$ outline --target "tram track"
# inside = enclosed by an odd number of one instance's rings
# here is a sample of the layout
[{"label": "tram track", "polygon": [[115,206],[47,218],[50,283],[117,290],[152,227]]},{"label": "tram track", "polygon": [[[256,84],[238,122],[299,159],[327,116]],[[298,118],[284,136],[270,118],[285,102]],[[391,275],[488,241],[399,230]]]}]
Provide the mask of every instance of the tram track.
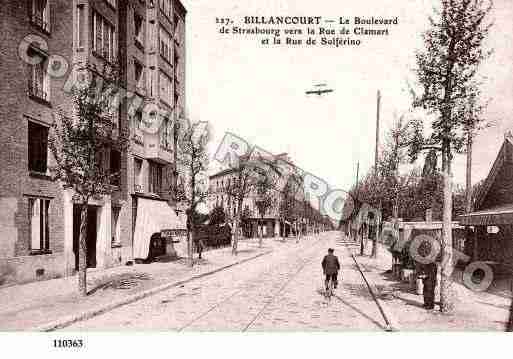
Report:
[{"label": "tram track", "polygon": [[[385,323],[385,327],[381,326],[386,332],[398,331],[398,327],[393,324],[390,316],[381,301],[378,297],[374,290],[372,285],[369,280],[365,275],[361,267],[364,266],[359,263],[355,256],[348,248],[351,246],[357,246],[357,243],[350,241],[337,241],[337,245],[344,246],[348,251],[354,263],[354,266],[361,276],[362,280],[378,309]],[[335,296],[340,302],[341,298]]]},{"label": "tram track", "polygon": [[[266,301],[254,316],[247,323],[242,330],[242,332],[246,332],[258,319],[266,310],[294,280],[308,264],[310,264],[316,258],[314,254],[318,251],[318,247],[322,244],[325,244],[325,241],[321,239],[319,242],[310,247],[305,252],[305,248],[300,248],[294,253],[306,252],[306,255],[302,256],[298,259],[299,263],[299,268],[295,271],[289,274],[277,291],[273,293],[270,299]],[[205,311],[178,329],[179,332],[183,331],[200,321],[214,311],[246,291],[250,287],[252,283],[262,279],[262,275],[260,275],[244,283],[241,288],[235,290],[232,294],[213,305]],[[272,279],[275,268],[280,266],[275,266],[265,274]]]}]

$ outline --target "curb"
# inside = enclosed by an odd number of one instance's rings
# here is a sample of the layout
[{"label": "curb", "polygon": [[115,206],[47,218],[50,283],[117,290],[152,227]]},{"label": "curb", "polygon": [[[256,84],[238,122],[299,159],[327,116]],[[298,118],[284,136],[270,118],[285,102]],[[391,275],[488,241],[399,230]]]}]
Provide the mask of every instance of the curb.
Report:
[{"label": "curb", "polygon": [[227,269],[244,263],[269,254],[273,252],[273,249],[248,258],[241,260],[235,262],[204,273],[197,274],[189,278],[174,282],[169,283],[153,288],[147,290],[99,307],[76,314],[61,318],[55,321],[28,330],[28,331],[39,332],[50,332],[61,329],[81,321],[87,320],[124,305],[130,304],[168,289],[182,285],[200,278],[206,277]]}]

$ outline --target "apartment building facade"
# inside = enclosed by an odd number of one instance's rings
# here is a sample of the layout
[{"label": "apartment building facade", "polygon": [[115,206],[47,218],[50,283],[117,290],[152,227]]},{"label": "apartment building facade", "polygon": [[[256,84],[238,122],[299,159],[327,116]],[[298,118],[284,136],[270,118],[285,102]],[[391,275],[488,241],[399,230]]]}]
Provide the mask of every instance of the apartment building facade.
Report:
[{"label": "apartment building facade", "polygon": [[238,208],[237,201],[231,188],[237,186],[239,173],[236,168],[223,170],[209,177],[210,191],[209,203],[208,207],[210,211],[217,207],[223,208],[229,219],[233,219],[241,210],[245,223],[244,234],[248,237],[255,237],[261,234],[265,237],[286,237],[300,232],[305,233],[320,230],[324,221],[323,216],[313,208],[306,198],[302,182],[298,175],[299,171],[291,160],[288,154],[284,153],[275,156],[273,159],[278,170],[281,174],[277,179],[275,186],[271,191],[273,199],[273,205],[268,208],[262,218],[258,205],[259,196],[254,189],[243,200],[242,208]]},{"label": "apartment building facade", "polygon": [[[104,63],[119,64],[124,89],[134,101],[122,101],[116,112],[115,128],[130,134],[131,142],[128,151],[112,149],[106,153],[105,161],[112,171],[121,173],[119,182],[113,184],[115,189],[112,194],[91,200],[89,204],[88,239],[88,267],[101,269],[124,264],[147,253],[151,237],[164,229],[184,229],[184,216],[174,210],[173,195],[177,176],[175,119],[185,108],[185,26],[186,10],[178,0],[29,0],[25,1],[8,1],[0,8],[2,45],[0,67],[3,81],[0,85],[0,142],[4,149],[0,155],[0,286],[75,274],[78,267],[78,208],[73,191],[52,180],[50,170],[53,160],[48,147],[48,135],[57,110],[62,110],[73,116],[73,101],[66,89],[75,76],[75,68],[100,68]],[[161,124],[157,131],[145,131],[144,108],[153,108],[152,114]]]}]

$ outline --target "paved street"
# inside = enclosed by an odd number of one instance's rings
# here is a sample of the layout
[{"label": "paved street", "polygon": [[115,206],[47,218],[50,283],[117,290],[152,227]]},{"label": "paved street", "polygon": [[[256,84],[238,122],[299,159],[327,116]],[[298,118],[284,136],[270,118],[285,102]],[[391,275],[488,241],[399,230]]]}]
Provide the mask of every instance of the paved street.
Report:
[{"label": "paved street", "polygon": [[[182,287],[171,289],[64,329],[68,331],[85,330],[156,330],[215,331],[312,330],[316,331],[355,330],[383,330],[384,322],[378,310],[354,265],[350,255],[352,244],[343,242],[336,231],[296,243],[289,238],[290,244],[284,249],[271,254],[220,272],[212,276],[193,281]],[[342,263],[342,283],[336,291],[336,296],[328,303],[322,295],[322,272],[320,263],[329,246],[334,248]]]}]

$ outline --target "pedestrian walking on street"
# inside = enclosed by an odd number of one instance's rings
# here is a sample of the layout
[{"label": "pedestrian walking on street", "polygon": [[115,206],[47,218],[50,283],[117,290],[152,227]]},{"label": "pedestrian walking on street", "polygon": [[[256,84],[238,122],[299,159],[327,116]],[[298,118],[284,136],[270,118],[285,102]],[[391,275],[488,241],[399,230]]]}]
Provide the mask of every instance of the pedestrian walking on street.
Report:
[{"label": "pedestrian walking on street", "polygon": [[338,273],[340,269],[340,265],[338,257],[334,255],[334,249],[329,247],[328,253],[323,259],[321,264],[323,269],[323,272],[325,276],[325,283],[326,291],[330,290],[329,289],[329,284],[331,280],[335,289],[337,288],[338,282]]},{"label": "pedestrian walking on street", "polygon": [[435,301],[435,291],[437,275],[437,266],[436,262],[431,262],[433,263],[425,264],[422,268],[423,290],[424,304],[424,308],[430,310],[434,309]]}]

